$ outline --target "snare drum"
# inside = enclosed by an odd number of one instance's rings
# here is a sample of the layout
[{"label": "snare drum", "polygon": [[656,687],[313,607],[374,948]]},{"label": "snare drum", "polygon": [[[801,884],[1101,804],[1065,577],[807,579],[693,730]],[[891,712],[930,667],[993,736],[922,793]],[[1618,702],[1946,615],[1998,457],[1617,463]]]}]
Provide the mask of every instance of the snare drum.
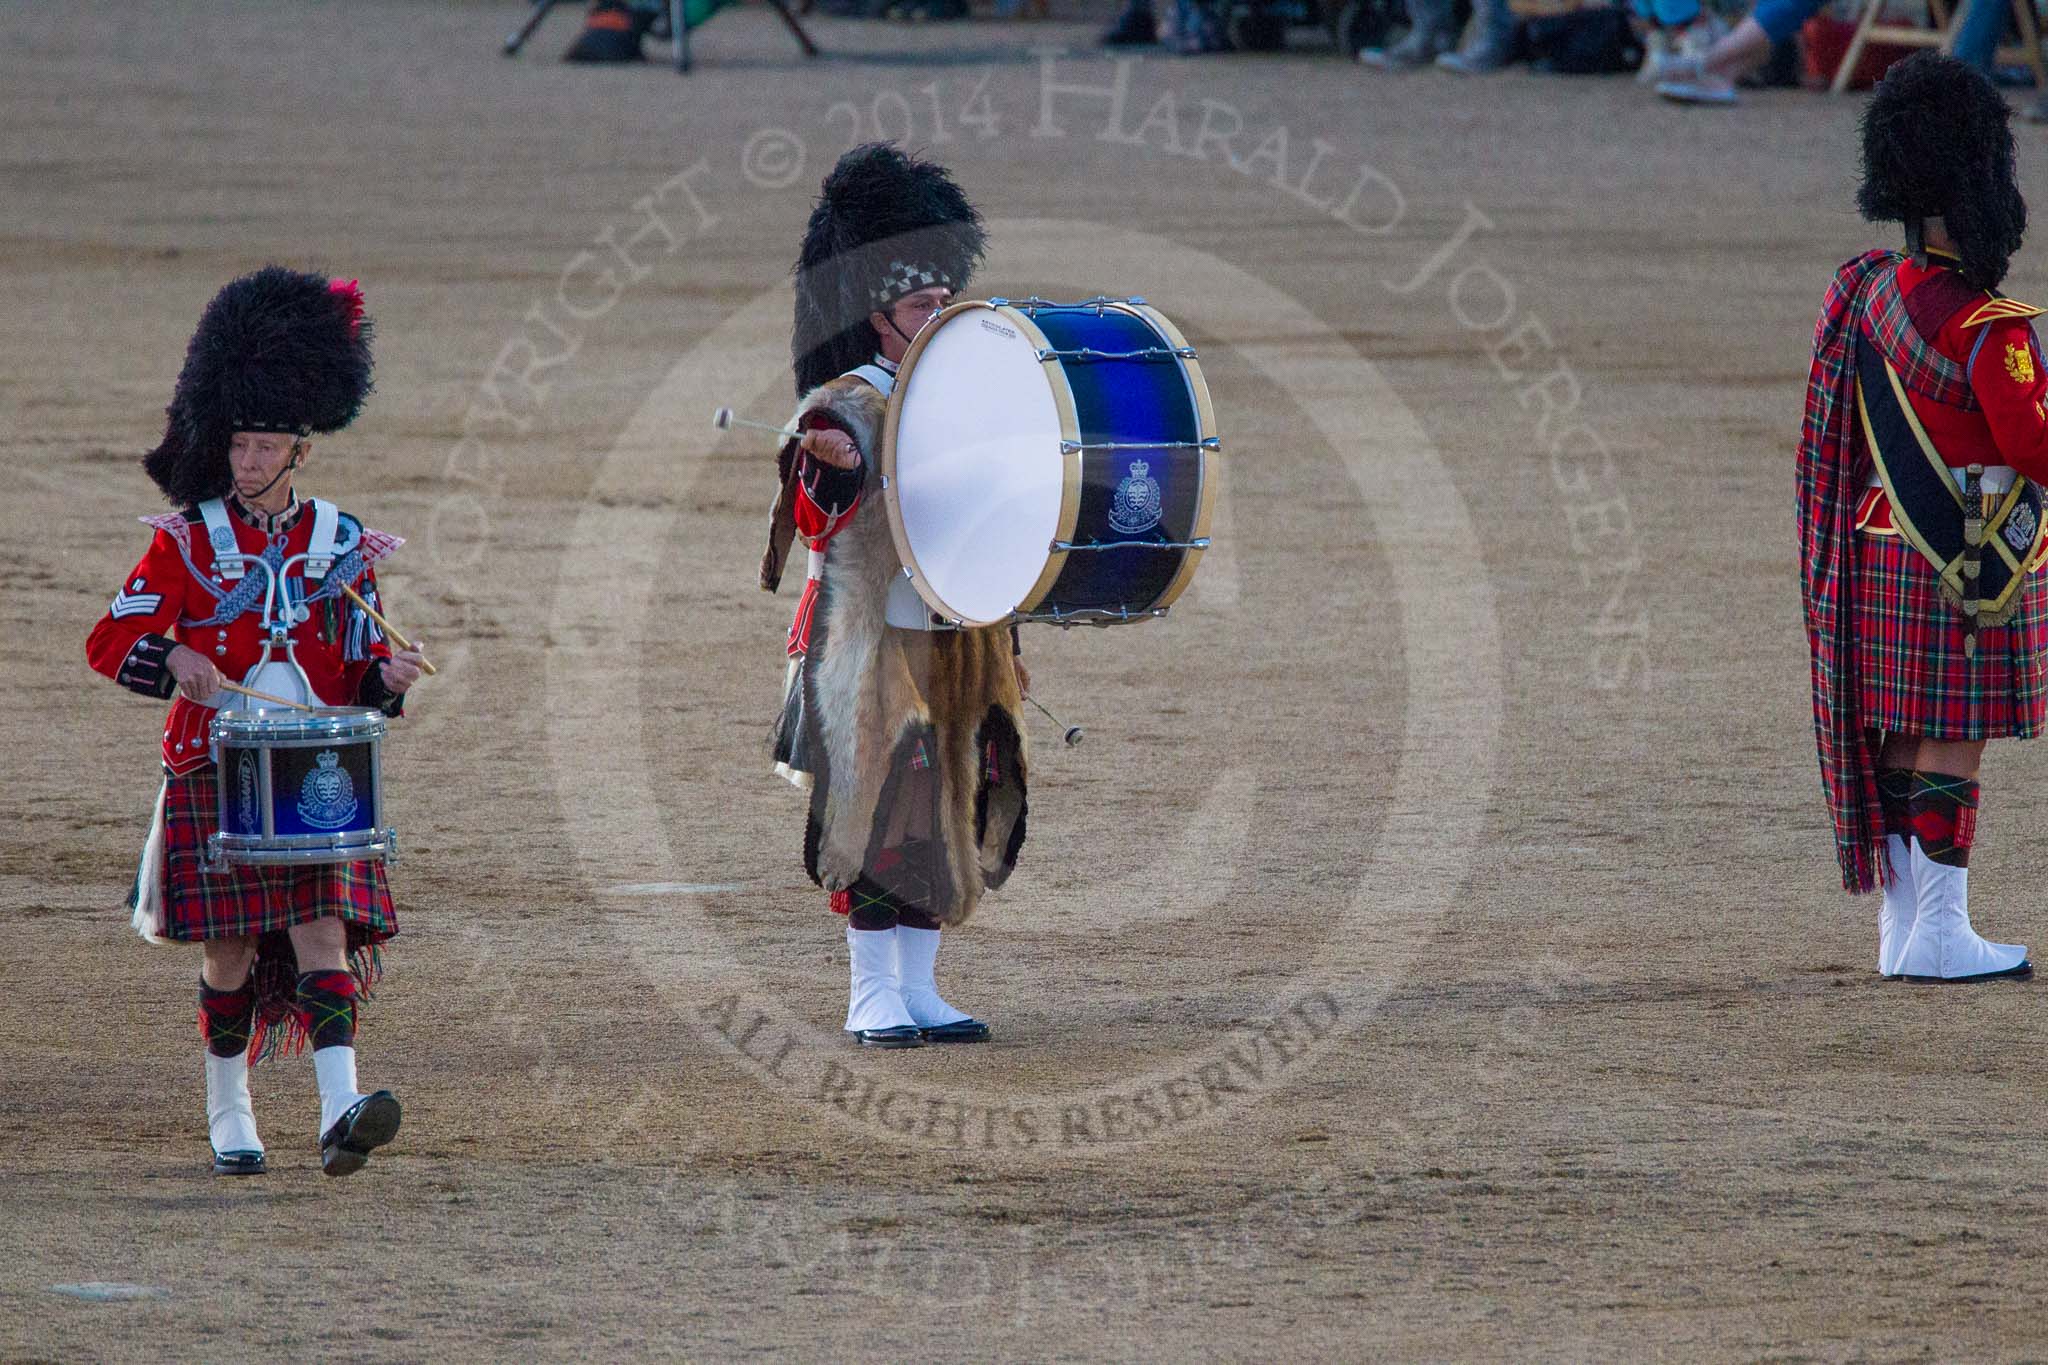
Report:
[{"label": "snare drum", "polygon": [[218,832],[208,837],[206,864],[216,869],[229,864],[287,865],[365,861],[396,862],[397,834],[383,823],[381,753],[387,719],[369,708],[325,708],[314,711],[255,710],[222,711],[210,723],[210,751],[218,773]]},{"label": "snare drum", "polygon": [[919,332],[902,362],[888,406],[880,468],[890,529],[909,582],[935,615],[954,625],[985,626],[1012,620],[1107,625],[1161,617],[1185,589],[1207,545],[1213,490],[1206,463],[1221,447],[1197,353],[1167,318],[1138,298],[1057,304],[1035,299],[955,302]]}]

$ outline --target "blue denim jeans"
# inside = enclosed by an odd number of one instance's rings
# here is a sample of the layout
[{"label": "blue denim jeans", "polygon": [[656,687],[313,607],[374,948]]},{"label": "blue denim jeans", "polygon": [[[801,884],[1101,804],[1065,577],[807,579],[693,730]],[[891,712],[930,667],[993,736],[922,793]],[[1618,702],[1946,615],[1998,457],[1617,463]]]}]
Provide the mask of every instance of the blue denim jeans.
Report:
[{"label": "blue denim jeans", "polygon": [[1751,15],[1770,38],[1773,44],[1783,43],[1793,37],[1808,19],[1824,7],[1826,0],[1759,0]]},{"label": "blue denim jeans", "polygon": [[[1491,40],[1504,43],[1510,40],[1514,30],[1515,21],[1507,0],[1474,0],[1475,15],[1481,22],[1481,34]],[[1429,22],[1440,31],[1450,31],[1455,0],[1411,0],[1410,13],[1417,23]]]},{"label": "blue denim jeans", "polygon": [[2010,0],[1965,0],[1955,36],[1954,56],[1988,74],[1993,64],[1996,48],[2011,12]]},{"label": "blue denim jeans", "polygon": [[1632,0],[1632,8],[1638,17],[1664,28],[1676,28],[1689,25],[1699,18],[1702,12],[1700,0]]}]

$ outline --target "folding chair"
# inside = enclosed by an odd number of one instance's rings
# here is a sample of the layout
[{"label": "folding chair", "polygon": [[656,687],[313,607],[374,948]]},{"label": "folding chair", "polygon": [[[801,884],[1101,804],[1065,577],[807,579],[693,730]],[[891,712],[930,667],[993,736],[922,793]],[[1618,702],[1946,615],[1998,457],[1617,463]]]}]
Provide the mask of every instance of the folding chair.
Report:
[{"label": "folding chair", "polygon": [[[1875,41],[1918,47],[1938,47],[1952,53],[1956,34],[1960,31],[1962,15],[1970,4],[1997,4],[2001,0],[1963,0],[1952,15],[1946,0],[1926,0],[1935,26],[1928,28],[1883,22],[1882,13],[1887,0],[1865,0],[1855,32],[1833,78],[1829,93],[1840,94],[1848,87],[1867,43]],[[2032,69],[2038,89],[2048,93],[2048,65],[2044,65],[2039,31],[2031,0],[2009,0],[2022,39],[2018,46],[2001,46],[1993,59],[2000,64],[2024,63]]]}]

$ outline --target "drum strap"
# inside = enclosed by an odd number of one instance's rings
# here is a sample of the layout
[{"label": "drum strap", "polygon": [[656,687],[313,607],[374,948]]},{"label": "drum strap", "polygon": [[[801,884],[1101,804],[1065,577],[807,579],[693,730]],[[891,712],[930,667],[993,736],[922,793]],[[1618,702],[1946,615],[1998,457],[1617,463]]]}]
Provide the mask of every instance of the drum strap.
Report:
[{"label": "drum strap", "polygon": [[873,387],[885,398],[891,395],[897,376],[893,370],[884,368],[881,364],[865,364],[857,367],[847,373],[859,378]]},{"label": "drum strap", "polygon": [[303,565],[303,573],[308,580],[318,582],[324,579],[334,561],[339,523],[339,511],[334,503],[319,498],[308,498],[314,513],[314,523],[308,550],[308,558]]},{"label": "drum strap", "polygon": [[198,507],[207,529],[208,540],[214,555],[216,572],[226,581],[238,581],[244,574],[244,565],[237,561],[224,561],[223,557],[238,553],[238,542],[224,499],[214,498],[201,502]]}]

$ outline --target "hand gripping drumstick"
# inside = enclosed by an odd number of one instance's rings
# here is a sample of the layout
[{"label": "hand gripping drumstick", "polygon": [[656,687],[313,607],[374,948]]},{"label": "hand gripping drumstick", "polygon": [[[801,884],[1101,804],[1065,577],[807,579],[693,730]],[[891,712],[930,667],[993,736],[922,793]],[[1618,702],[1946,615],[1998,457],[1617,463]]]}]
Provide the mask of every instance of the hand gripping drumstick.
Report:
[{"label": "hand gripping drumstick", "polygon": [[1057,726],[1064,730],[1064,743],[1069,747],[1080,745],[1085,736],[1085,730],[1079,726],[1068,727],[1053,713],[1034,697],[1027,697],[1028,701]]},{"label": "hand gripping drumstick", "polygon": [[[342,583],[341,591],[373,620],[400,648],[410,650],[416,648],[408,639],[350,586]],[[436,667],[422,655],[421,664],[422,671],[429,676],[437,675]]]},{"label": "hand gripping drumstick", "polygon": [[728,430],[737,426],[770,432],[792,440],[802,440],[803,433],[793,429],[753,420],[737,417],[730,407],[720,407],[714,413],[713,422],[715,429]]}]

